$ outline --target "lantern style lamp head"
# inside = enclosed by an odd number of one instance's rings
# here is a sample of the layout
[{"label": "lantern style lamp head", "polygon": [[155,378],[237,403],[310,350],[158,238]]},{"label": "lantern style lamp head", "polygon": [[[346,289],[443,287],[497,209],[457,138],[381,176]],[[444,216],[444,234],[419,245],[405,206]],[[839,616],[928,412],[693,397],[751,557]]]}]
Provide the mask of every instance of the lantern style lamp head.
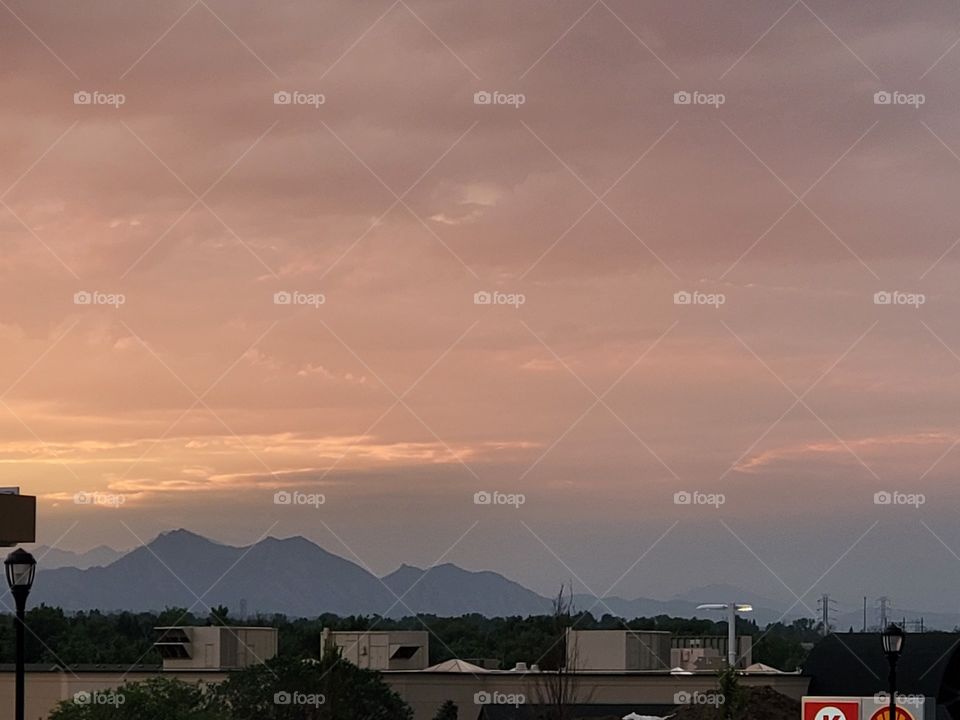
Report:
[{"label": "lantern style lamp head", "polygon": [[6,577],[9,588],[14,595],[21,594],[25,595],[29,593],[33,583],[36,569],[36,561],[33,556],[21,547],[7,555],[5,562]]},{"label": "lantern style lamp head", "polygon": [[901,654],[905,638],[905,633],[898,625],[890,623],[882,633],[883,647],[885,653],[889,656],[895,657]]},{"label": "lantern style lamp head", "polygon": [[16,604],[16,663],[15,686],[15,711],[14,716],[16,720],[25,720],[25,623],[24,619],[26,602],[34,580],[36,565],[33,555],[19,547],[9,554],[4,563],[7,582]]}]

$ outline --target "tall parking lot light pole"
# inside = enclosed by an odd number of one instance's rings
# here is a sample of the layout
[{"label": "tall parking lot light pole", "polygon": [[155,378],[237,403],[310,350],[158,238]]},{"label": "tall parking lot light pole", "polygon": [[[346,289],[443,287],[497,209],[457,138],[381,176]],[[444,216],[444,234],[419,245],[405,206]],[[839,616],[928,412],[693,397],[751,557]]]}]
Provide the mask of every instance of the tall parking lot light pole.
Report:
[{"label": "tall parking lot light pole", "polygon": [[727,610],[728,632],[727,662],[729,667],[735,669],[738,655],[737,649],[736,628],[736,618],[737,612],[753,612],[752,606],[748,604],[728,603],[714,603],[697,605],[697,609],[712,610]]},{"label": "tall parking lot light pole", "polygon": [[16,605],[16,655],[15,720],[24,720],[25,704],[25,613],[26,602],[34,580],[36,565],[36,561],[30,553],[19,548],[7,556],[5,562],[6,578]]}]

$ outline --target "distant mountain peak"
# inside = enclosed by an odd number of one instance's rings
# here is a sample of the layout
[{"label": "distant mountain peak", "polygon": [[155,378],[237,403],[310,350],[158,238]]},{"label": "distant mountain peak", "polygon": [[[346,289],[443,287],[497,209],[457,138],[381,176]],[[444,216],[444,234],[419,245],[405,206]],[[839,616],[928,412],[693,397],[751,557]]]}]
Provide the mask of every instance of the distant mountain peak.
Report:
[{"label": "distant mountain peak", "polygon": [[44,569],[71,568],[84,569],[91,567],[108,565],[123,556],[127,551],[120,551],[105,545],[101,545],[86,551],[71,551],[45,545],[36,545],[32,551],[37,559],[38,566]]},{"label": "distant mountain peak", "polygon": [[281,538],[271,535],[260,541],[262,543],[268,543],[292,546],[298,545],[302,546],[321,547],[314,542],[300,535],[291,536],[283,538]]},{"label": "distant mountain peak", "polygon": [[164,538],[166,539],[173,538],[194,539],[203,541],[214,544],[220,544],[206,537],[189,530],[183,528],[179,528],[160,532],[156,537],[157,540]]},{"label": "distant mountain peak", "polygon": [[[192,593],[213,586],[203,603],[237,608],[242,601],[254,612],[286,614],[291,617],[315,617],[327,612],[345,616],[383,614],[399,617],[413,613],[452,617],[475,613],[489,617],[549,614],[552,600],[495,571],[466,569],[448,562],[425,568],[406,563],[380,579],[363,566],[300,535],[283,538],[271,536],[244,546],[218,542],[181,527],[158,534],[149,545],[122,553],[120,558],[84,568],[77,564],[77,554],[53,549],[42,563],[41,577],[34,587],[32,599],[69,611],[98,609],[139,611],[192,606],[198,598]],[[601,601],[589,595],[575,595],[577,607],[601,615],[608,612],[628,619],[664,615],[679,617],[705,616],[695,605],[706,602],[749,602],[756,608],[752,616],[759,622],[775,621],[781,614],[777,604],[762,602],[758,595],[730,585],[715,584],[694,589],[668,600],[605,598]],[[64,562],[58,567],[56,553],[62,553]],[[269,582],[264,582],[264,567],[269,568]],[[722,619],[719,613],[705,613],[713,619]],[[949,627],[958,623],[942,621],[939,625]]]}]

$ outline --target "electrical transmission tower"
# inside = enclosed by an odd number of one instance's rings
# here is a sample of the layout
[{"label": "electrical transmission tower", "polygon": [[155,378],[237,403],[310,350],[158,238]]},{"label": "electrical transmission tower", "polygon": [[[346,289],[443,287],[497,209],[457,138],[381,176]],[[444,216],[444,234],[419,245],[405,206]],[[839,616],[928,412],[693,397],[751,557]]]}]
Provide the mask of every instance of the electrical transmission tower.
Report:
[{"label": "electrical transmission tower", "polygon": [[818,599],[818,610],[821,616],[822,632],[824,636],[828,635],[832,629],[831,614],[832,609],[831,604],[835,605],[837,603],[830,598],[829,594],[825,593]]},{"label": "electrical transmission tower", "polygon": [[879,618],[879,624],[881,631],[887,627],[888,623],[888,611],[892,605],[888,596],[882,596],[877,599],[877,607]]}]

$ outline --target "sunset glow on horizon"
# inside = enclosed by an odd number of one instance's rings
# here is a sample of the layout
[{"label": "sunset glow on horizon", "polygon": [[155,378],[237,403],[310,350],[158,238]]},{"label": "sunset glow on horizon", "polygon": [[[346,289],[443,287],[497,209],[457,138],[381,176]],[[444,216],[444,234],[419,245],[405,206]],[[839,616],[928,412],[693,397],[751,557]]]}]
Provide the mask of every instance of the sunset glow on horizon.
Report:
[{"label": "sunset glow on horizon", "polygon": [[[379,572],[442,560],[499,572],[547,594],[568,579],[625,596],[667,596],[701,584],[751,581],[773,596],[824,582],[849,602],[885,586],[876,564],[890,558],[922,579],[896,579],[904,604],[956,609],[943,594],[960,580],[960,532],[950,511],[959,503],[960,219],[959,8],[953,3],[721,3],[581,1],[323,3],[10,1],[0,9],[0,54],[4,56],[0,195],[0,483],[38,496],[38,542],[67,548],[130,547],[179,526],[234,545],[298,533],[343,556],[354,553]],[[277,491],[323,494],[320,508],[275,505]],[[477,492],[523,494],[522,508],[477,506]],[[724,497],[721,508],[697,503],[697,494]]]}]

